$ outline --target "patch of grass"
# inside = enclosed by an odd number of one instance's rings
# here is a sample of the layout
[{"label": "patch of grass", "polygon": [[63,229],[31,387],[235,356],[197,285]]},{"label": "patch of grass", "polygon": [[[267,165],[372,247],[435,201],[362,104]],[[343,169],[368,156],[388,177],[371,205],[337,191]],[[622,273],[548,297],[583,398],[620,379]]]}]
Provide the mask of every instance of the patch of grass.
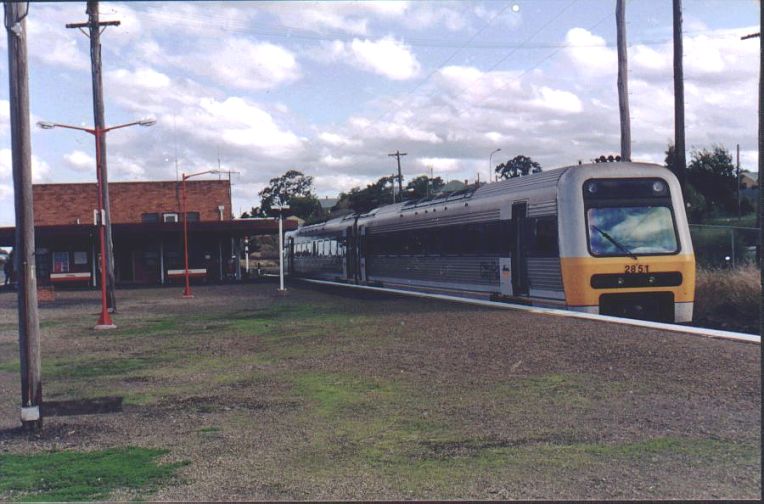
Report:
[{"label": "patch of grass", "polygon": [[43,362],[42,374],[50,379],[71,378],[77,379],[124,375],[135,371],[144,370],[154,365],[159,361],[158,357],[137,356],[139,357],[108,358],[80,360],[73,361],[69,360],[48,360]]},{"label": "patch of grass", "polygon": [[18,357],[14,360],[6,361],[0,363],[0,372],[16,373],[20,373],[20,363]]},{"label": "patch of grass", "polygon": [[75,452],[71,451],[43,453],[28,455],[0,454],[0,495],[12,500],[46,501],[76,501],[105,499],[115,489],[136,489],[144,492],[153,490],[171,478],[183,463],[158,464],[155,459],[165,454],[166,450],[127,447],[90,452]]},{"label": "patch of grass", "polygon": [[344,414],[363,412],[368,413],[374,409],[374,405],[382,402],[389,401],[396,392],[395,387],[379,380],[370,380],[355,375],[334,373],[306,373],[294,377],[295,388],[299,395],[314,405],[315,409],[320,415],[328,417],[336,417]]},{"label": "patch of grass", "polygon": [[550,373],[544,375],[516,378],[492,387],[492,396],[513,403],[522,404],[525,410],[530,405],[546,408],[552,406],[562,409],[585,409],[611,392],[617,392],[622,388],[621,384],[613,382],[603,383],[601,379],[589,375],[564,373]]},{"label": "patch of grass", "polygon": [[132,324],[126,327],[119,327],[110,334],[118,337],[131,336],[150,336],[152,338],[176,332],[182,323],[182,318],[167,317],[165,318],[150,320],[138,325]]}]

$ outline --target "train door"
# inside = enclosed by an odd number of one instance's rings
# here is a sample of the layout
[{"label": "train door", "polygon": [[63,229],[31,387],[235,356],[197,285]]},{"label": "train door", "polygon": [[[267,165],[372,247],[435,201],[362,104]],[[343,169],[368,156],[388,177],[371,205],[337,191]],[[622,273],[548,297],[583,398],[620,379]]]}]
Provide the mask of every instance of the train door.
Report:
[{"label": "train door", "polygon": [[289,236],[288,240],[287,251],[288,251],[287,262],[287,273],[294,276],[294,238]]},{"label": "train door", "polygon": [[344,265],[345,279],[350,282],[355,279],[356,261],[355,241],[353,235],[353,227],[348,226],[344,232],[345,244],[345,263]]},{"label": "train door", "polygon": [[527,202],[521,202],[512,204],[511,227],[511,274],[512,294],[515,296],[527,296],[529,292],[528,279],[526,250]]},{"label": "train door", "polygon": [[357,245],[358,257],[359,281],[362,282],[367,282],[366,265],[366,228],[362,225],[358,227],[358,247]]}]

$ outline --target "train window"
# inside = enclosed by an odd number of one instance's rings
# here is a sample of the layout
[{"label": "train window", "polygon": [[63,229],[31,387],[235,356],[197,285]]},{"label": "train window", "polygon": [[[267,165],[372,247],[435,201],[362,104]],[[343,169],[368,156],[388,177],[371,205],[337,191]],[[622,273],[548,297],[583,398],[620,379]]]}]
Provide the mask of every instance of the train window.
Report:
[{"label": "train window", "polygon": [[526,220],[527,224],[526,231],[527,231],[528,255],[536,257],[555,257],[559,256],[558,245],[558,234],[556,217],[551,216],[549,217],[531,218]]},{"label": "train window", "polygon": [[589,249],[594,256],[625,256],[641,254],[673,254],[679,251],[677,235],[672,210],[666,206],[637,206],[639,207],[589,208],[586,215],[589,238]]}]

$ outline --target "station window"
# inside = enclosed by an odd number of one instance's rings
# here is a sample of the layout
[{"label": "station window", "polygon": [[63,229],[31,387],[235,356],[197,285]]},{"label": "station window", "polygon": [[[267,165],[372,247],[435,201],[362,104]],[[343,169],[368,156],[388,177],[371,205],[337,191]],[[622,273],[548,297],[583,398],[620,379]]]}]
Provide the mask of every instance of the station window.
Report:
[{"label": "station window", "polygon": [[52,252],[53,269],[53,273],[67,273],[71,270],[69,268],[70,266],[69,261],[70,257],[69,252]]},{"label": "station window", "polygon": [[159,213],[143,213],[142,216],[142,222],[145,223],[155,223],[159,222]]},{"label": "station window", "polygon": [[178,221],[178,214],[176,213],[164,213],[162,216],[162,222],[167,223],[177,223]]}]

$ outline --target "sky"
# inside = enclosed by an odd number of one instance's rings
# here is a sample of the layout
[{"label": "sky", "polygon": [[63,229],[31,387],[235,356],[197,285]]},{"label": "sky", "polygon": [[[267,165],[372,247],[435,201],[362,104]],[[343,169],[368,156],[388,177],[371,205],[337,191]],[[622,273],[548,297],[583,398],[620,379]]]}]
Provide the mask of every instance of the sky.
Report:
[{"label": "sky", "polygon": [[[123,128],[108,134],[109,181],[175,180],[178,174],[214,169],[231,170],[234,213],[259,205],[258,193],[274,178],[293,168],[313,177],[316,195],[328,198],[396,171],[394,152],[400,151],[404,181],[429,172],[446,180],[486,180],[490,167],[523,153],[549,170],[620,151],[615,14],[615,0],[516,0],[512,1],[257,2],[101,2],[101,20],[120,20],[121,25],[105,29],[101,38],[107,127],[152,116],[156,126]],[[740,143],[742,169],[757,170],[758,39],[740,40],[741,35],[758,32],[759,0],[684,0],[684,51],[687,151],[723,144],[733,154]],[[85,2],[32,3],[27,16],[31,119],[91,127],[94,122],[88,38],[65,24],[86,21]],[[633,160],[662,163],[674,134],[672,17],[671,0],[631,0],[626,3],[630,104]],[[95,182],[94,137],[77,131],[32,129],[34,182]],[[7,38],[1,37],[0,79],[0,225],[14,225],[8,97]]]}]

